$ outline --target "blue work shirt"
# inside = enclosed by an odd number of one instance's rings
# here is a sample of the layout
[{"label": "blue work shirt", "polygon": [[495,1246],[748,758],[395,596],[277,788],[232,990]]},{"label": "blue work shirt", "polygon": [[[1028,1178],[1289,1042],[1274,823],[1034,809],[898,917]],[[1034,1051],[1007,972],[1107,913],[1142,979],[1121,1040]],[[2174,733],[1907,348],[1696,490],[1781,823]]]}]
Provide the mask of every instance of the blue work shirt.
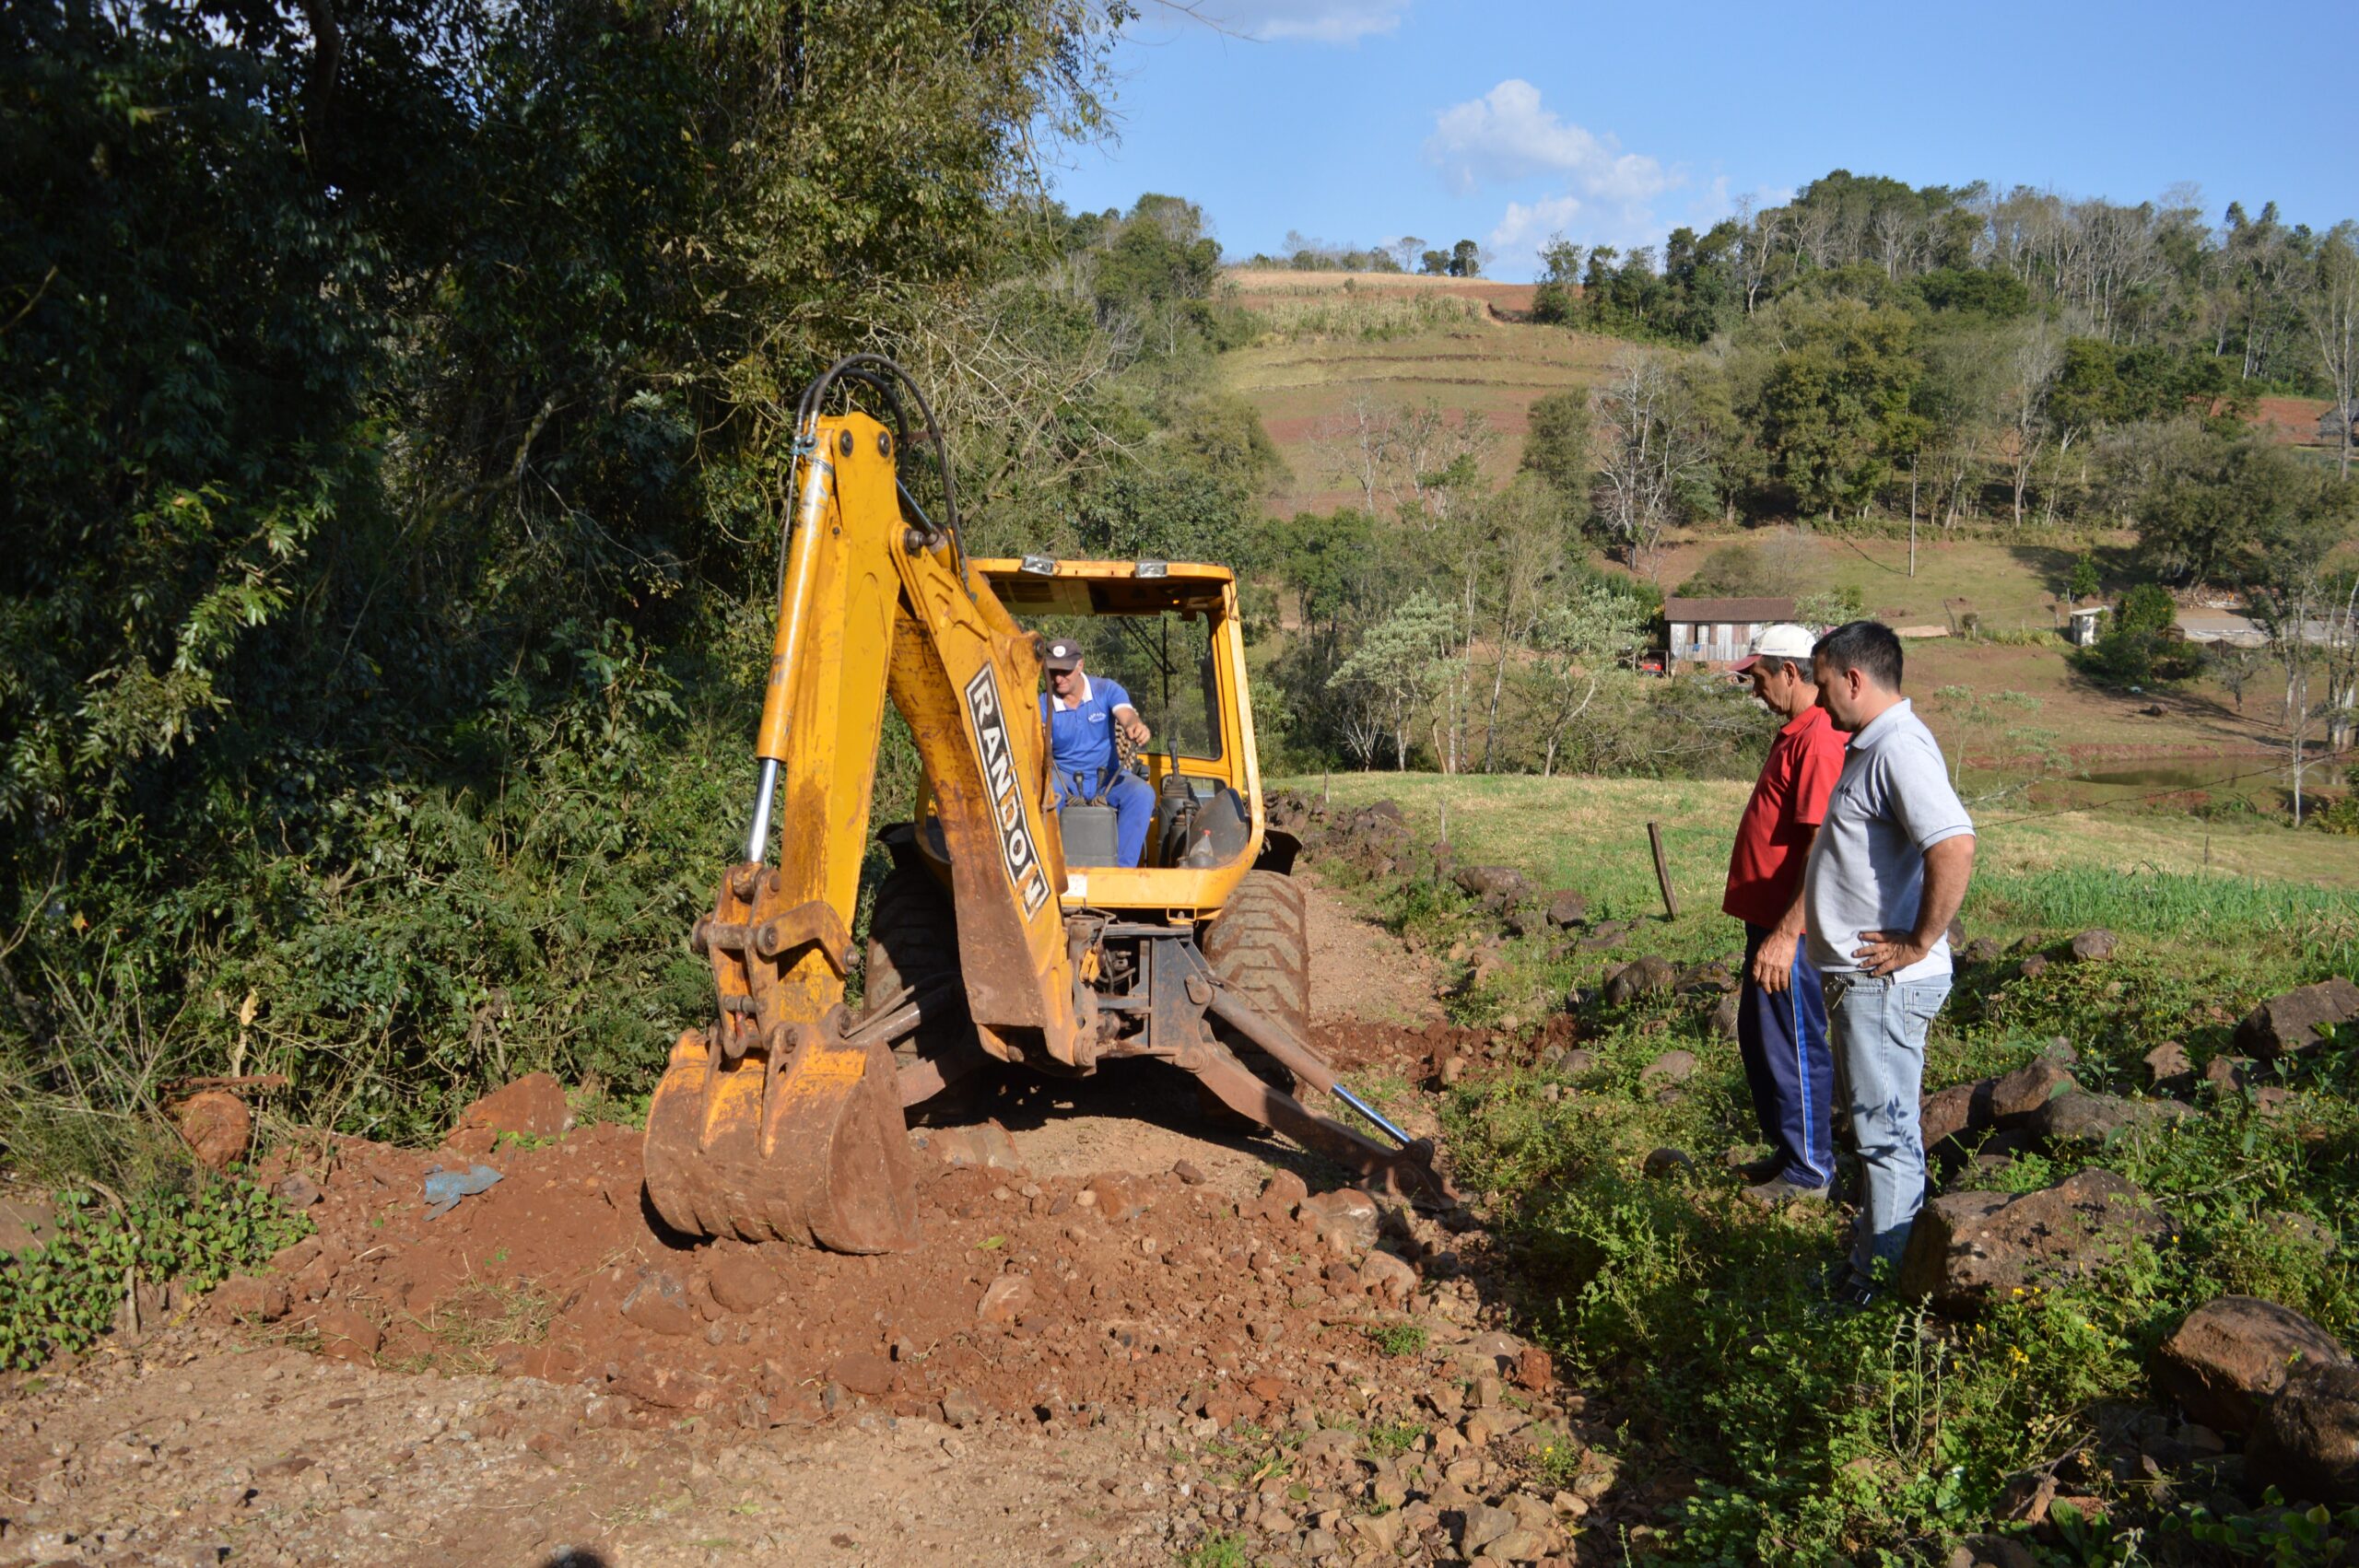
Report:
[{"label": "blue work shirt", "polygon": [[1053,766],[1062,787],[1078,773],[1086,786],[1095,789],[1104,771],[1111,771],[1117,763],[1115,709],[1135,707],[1123,687],[1109,679],[1084,673],[1084,696],[1074,704],[1059,709],[1051,693],[1041,693],[1041,711],[1050,727]]}]

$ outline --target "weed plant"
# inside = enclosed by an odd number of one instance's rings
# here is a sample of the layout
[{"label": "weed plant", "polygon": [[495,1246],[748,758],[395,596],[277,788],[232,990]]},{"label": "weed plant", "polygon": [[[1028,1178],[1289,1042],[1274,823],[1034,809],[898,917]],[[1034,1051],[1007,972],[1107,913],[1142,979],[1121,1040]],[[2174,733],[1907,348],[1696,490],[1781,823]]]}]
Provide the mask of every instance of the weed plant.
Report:
[{"label": "weed plant", "polygon": [[245,1180],[205,1180],[185,1189],[157,1188],[123,1200],[86,1185],[57,1195],[54,1233],[48,1240],[12,1256],[0,1252],[0,1370],[37,1368],[57,1352],[79,1353],[110,1330],[130,1291],[174,1280],[189,1290],[206,1290],[237,1270],[251,1268],[311,1232],[310,1221],[288,1211],[267,1193]]}]

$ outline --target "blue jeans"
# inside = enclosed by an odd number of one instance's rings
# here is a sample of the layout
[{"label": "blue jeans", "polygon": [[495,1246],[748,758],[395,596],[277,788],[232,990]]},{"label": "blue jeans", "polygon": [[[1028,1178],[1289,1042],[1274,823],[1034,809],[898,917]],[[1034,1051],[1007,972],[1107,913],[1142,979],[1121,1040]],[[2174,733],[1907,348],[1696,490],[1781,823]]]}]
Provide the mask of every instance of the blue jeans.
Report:
[{"label": "blue jeans", "polygon": [[1879,1264],[1896,1269],[1926,1188],[1926,1163],[1919,1116],[1927,1033],[1952,988],[1948,975],[1906,983],[1856,974],[1826,975],[1825,989],[1833,1049],[1865,1180],[1865,1196],[1851,1252],[1851,1267],[1862,1276],[1873,1276]]}]

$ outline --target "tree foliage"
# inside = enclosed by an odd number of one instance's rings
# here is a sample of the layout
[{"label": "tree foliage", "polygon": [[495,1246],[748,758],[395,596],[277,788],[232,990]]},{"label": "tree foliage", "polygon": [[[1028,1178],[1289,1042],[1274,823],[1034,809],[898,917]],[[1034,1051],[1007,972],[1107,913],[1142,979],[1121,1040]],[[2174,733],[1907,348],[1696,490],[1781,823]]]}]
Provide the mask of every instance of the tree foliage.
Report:
[{"label": "tree foliage", "polygon": [[[736,815],[722,784],[755,686],[792,389],[833,355],[871,343],[926,353],[956,339],[963,303],[1073,249],[1034,177],[1039,146],[1098,124],[1102,53],[1127,8],[1093,0],[509,7],[396,0],[296,7],[38,0],[0,12],[0,251],[11,289],[0,334],[0,449],[13,468],[0,591],[0,1136],[18,1151],[54,1095],[148,1104],[162,1075],[241,1049],[354,1126],[426,1124],[487,1073],[550,1062],[625,1078],[647,1070],[702,989],[678,942]],[[952,400],[1021,380],[1039,450],[1067,463],[1100,445],[1122,399],[1107,392],[1067,427],[1047,396],[1051,289],[1014,351],[953,373]],[[1204,277],[1210,252],[1185,240],[1180,264],[1135,239],[1106,268],[1127,309],[1156,310]]]}]

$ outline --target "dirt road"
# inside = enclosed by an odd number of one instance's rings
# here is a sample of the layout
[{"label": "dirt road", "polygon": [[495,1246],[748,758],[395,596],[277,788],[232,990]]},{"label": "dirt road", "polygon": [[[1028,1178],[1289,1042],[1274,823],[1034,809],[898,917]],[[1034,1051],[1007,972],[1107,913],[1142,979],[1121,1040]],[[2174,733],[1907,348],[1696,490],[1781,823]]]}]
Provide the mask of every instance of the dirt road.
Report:
[{"label": "dirt road", "polygon": [[[964,1123],[918,1128],[926,1246],[906,1257],[858,1258],[673,1235],[643,1205],[636,1129],[596,1126],[491,1156],[503,1179],[441,1219],[426,1219],[419,1190],[434,1154],[337,1139],[307,1153],[318,1234],[152,1336],[0,1387],[0,1562],[624,1564],[778,1562],[1162,1563],[1200,1546],[1265,1562],[1532,1561],[1570,1552],[1615,1507],[1611,1466],[1581,1441],[1581,1400],[1556,1387],[1547,1357],[1498,1331],[1498,1288],[1483,1238],[1340,1187],[1340,1175],[1278,1142],[1209,1129],[1185,1077],[1143,1062],[1102,1081],[1006,1094]],[[1354,1023],[1356,1000],[1392,1025],[1431,1014],[1431,987],[1399,946],[1321,894],[1315,898],[1322,1030],[1369,1060],[1418,1048],[1409,1030]]]}]

